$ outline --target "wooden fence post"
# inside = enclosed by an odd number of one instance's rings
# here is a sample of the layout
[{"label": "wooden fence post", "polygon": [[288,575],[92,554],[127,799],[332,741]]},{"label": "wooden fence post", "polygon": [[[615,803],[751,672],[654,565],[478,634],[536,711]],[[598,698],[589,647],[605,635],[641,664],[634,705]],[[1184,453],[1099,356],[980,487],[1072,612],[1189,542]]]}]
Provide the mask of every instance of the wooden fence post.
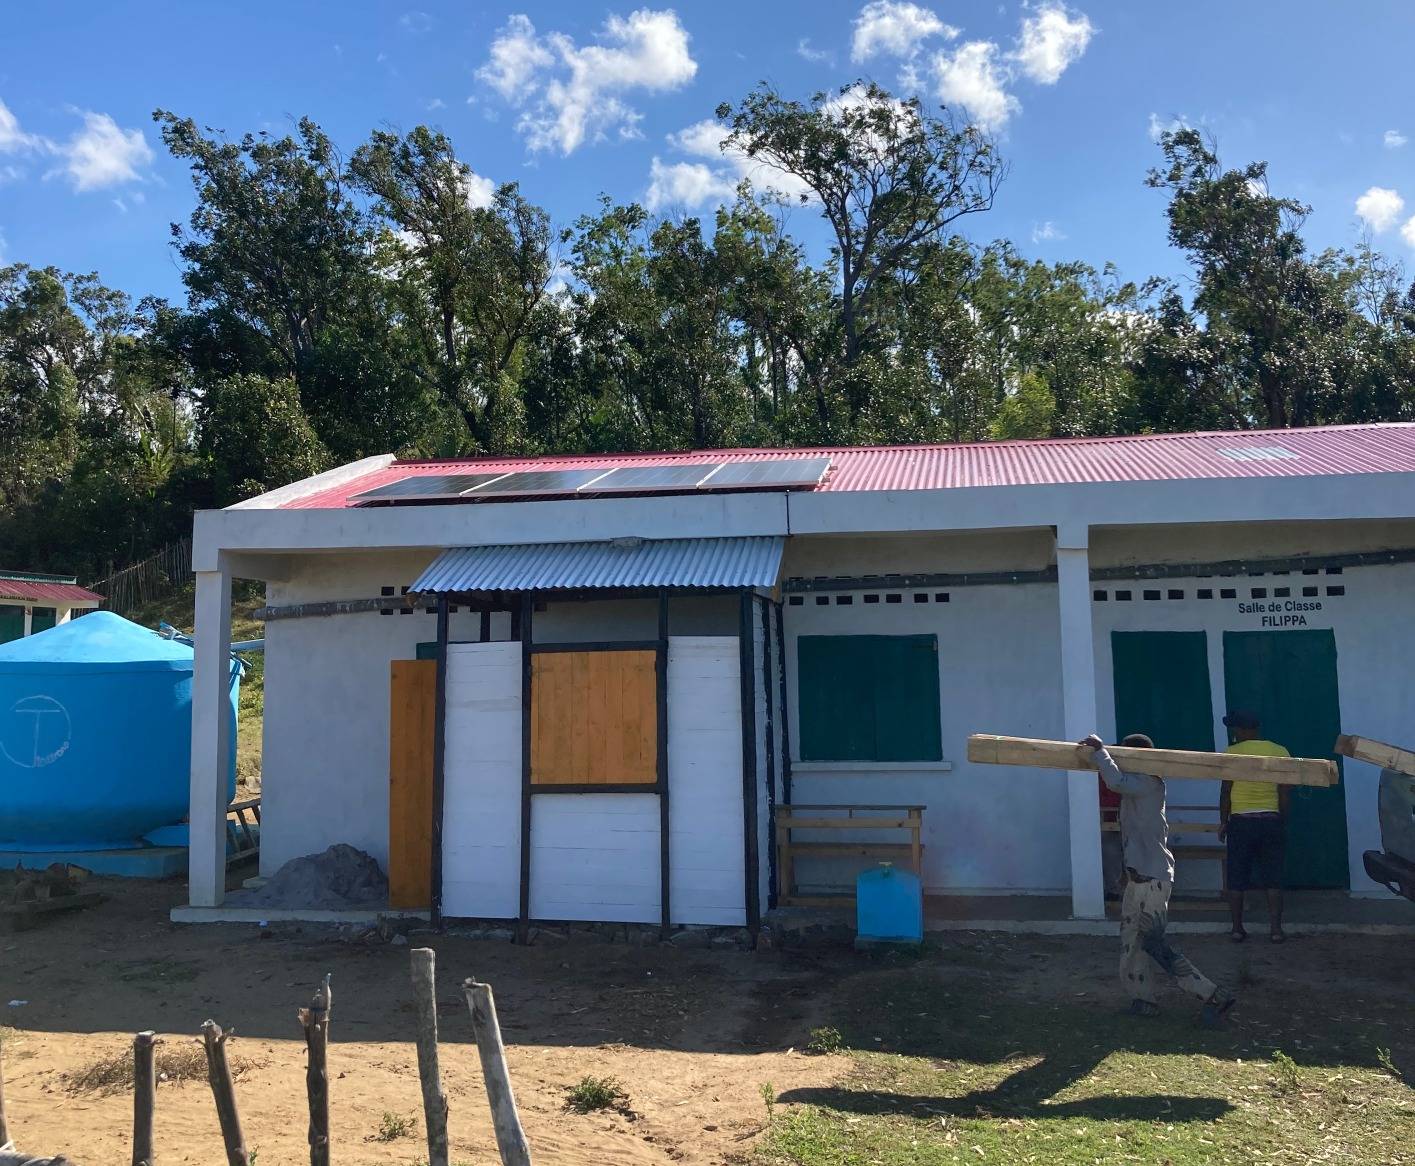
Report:
[{"label": "wooden fence post", "polygon": [[132,1166],[154,1166],[153,1137],[156,1080],[155,1063],[155,1046],[158,1040],[151,1030],[138,1033],[134,1039],[134,1112]]},{"label": "wooden fence post", "polygon": [[428,947],[411,950],[411,975],[417,1009],[417,1049],[428,1149],[428,1166],[449,1166],[449,1149],[447,1129],[448,1101],[440,1079],[435,967],[435,952]]},{"label": "wooden fence post", "polygon": [[226,1153],[228,1166],[249,1166],[248,1153],[244,1142],[231,1074],[224,1044],[231,1033],[209,1018],[201,1026],[208,1067],[208,1079],[214,1098]]},{"label": "wooden fence post", "polygon": [[11,1141],[8,1131],[4,1091],[3,1052],[3,1041],[0,1041],[0,1150],[11,1148]]},{"label": "wooden fence post", "polygon": [[330,1166],[329,1113],[329,1088],[327,1068],[330,1011],[332,1004],[331,976],[326,974],[323,984],[315,993],[310,1006],[298,1011],[307,1046],[307,1067],[306,1082],[310,1117],[308,1135],[311,1166]]},{"label": "wooden fence post", "polygon": [[464,991],[470,1010],[499,1151],[503,1166],[530,1166],[531,1160],[529,1150],[517,1113],[491,986],[468,979],[464,983]]}]

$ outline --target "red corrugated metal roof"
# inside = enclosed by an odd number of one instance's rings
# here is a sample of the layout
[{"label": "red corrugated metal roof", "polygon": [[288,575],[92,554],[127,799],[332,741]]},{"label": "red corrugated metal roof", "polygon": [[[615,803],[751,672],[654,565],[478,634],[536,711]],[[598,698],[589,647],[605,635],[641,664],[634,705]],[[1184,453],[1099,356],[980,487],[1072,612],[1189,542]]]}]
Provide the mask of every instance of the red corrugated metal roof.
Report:
[{"label": "red corrugated metal roof", "polygon": [[9,579],[0,576],[0,602],[18,600],[43,606],[62,605],[99,604],[104,600],[102,596],[76,584]]},{"label": "red corrugated metal roof", "polygon": [[820,491],[931,490],[991,486],[1313,476],[1415,471],[1415,422],[1301,429],[1198,433],[915,446],[730,450],[565,456],[524,459],[487,459],[399,462],[341,485],[289,502],[285,508],[341,508],[356,494],[414,475],[520,470],[551,470],[586,466],[619,467],[743,461],[811,453],[829,455],[833,466]]}]

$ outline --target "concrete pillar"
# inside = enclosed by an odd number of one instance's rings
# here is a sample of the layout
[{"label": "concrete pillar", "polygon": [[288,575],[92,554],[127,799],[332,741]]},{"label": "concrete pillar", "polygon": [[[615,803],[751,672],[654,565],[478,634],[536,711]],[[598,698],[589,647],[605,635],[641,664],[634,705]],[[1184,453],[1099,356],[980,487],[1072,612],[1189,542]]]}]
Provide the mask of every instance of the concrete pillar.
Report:
[{"label": "concrete pillar", "polygon": [[[1067,738],[1077,740],[1097,729],[1096,684],[1087,526],[1081,525],[1057,530],[1057,554],[1064,721]],[[1094,771],[1068,773],[1068,800],[1073,916],[1084,919],[1104,919],[1104,895],[1097,777]]]},{"label": "concrete pillar", "polygon": [[72,616],[72,608],[61,606],[56,609],[56,617],[55,622],[57,626],[65,624],[69,622]]},{"label": "concrete pillar", "polygon": [[230,639],[231,577],[228,569],[196,573],[190,788],[189,902],[193,907],[216,907],[223,902],[226,866],[226,824],[229,753],[231,744],[230,683]]}]

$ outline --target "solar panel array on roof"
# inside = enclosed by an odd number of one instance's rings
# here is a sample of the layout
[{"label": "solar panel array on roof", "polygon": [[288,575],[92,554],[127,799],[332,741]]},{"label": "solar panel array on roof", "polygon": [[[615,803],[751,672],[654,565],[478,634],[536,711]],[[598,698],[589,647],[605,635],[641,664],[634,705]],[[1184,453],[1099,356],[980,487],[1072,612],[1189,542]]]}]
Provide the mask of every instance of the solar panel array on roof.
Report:
[{"label": "solar panel array on roof", "polygon": [[695,489],[707,477],[721,466],[717,464],[695,464],[653,467],[648,466],[619,468],[579,489],[581,493],[648,492]]},{"label": "solar panel array on roof", "polygon": [[521,496],[553,495],[571,493],[613,471],[602,467],[585,469],[517,472],[509,474],[480,491],[478,495]]},{"label": "solar panel array on roof", "polygon": [[739,489],[769,487],[812,487],[819,484],[830,466],[829,457],[815,457],[727,463],[699,485],[703,489]]},{"label": "solar panel array on roof", "polygon": [[413,475],[350,497],[352,504],[408,503],[494,499],[505,501],[579,494],[589,495],[627,493],[690,493],[698,490],[709,491],[810,488],[819,485],[830,465],[829,457],[776,458],[724,463],[701,463],[654,466],[607,467],[441,475]]},{"label": "solar panel array on roof", "polygon": [[427,501],[460,498],[469,492],[506,477],[505,473],[475,473],[471,474],[410,476],[355,496],[350,501],[359,502]]}]

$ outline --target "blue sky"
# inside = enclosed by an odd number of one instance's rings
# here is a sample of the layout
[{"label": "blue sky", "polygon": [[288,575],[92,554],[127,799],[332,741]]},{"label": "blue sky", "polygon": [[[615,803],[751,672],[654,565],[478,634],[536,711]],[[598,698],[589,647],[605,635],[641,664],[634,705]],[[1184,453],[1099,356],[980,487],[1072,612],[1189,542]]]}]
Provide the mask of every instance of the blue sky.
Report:
[{"label": "blue sky", "polygon": [[[764,79],[796,97],[863,77],[964,108],[990,125],[1012,170],[994,211],[965,223],[975,240],[1011,237],[1028,255],[1116,263],[1126,278],[1182,274],[1182,262],[1166,245],[1162,195],[1143,187],[1144,172],[1158,160],[1154,128],[1182,119],[1213,132],[1228,165],[1268,159],[1273,189],[1313,204],[1308,236],[1316,246],[1350,244],[1365,225],[1381,248],[1407,262],[1415,255],[1415,108],[1409,86],[1415,7],[1409,0],[1189,0],[1182,4],[1097,0],[1071,3],[721,0],[654,5],[553,2],[472,5],[423,0],[338,3],[51,0],[7,7],[0,47],[0,260],[90,271],[131,292],[182,296],[167,225],[187,218],[193,203],[189,175],[165,154],[149,116],[159,106],[230,132],[287,129],[300,115],[311,115],[349,152],[375,127],[438,126],[478,174],[496,182],[514,179],[562,224],[592,207],[601,191],[620,201],[650,199],[662,213],[707,213],[742,170],[714,152],[713,109]],[[820,238],[810,210],[797,210],[792,223],[804,237]]]}]

